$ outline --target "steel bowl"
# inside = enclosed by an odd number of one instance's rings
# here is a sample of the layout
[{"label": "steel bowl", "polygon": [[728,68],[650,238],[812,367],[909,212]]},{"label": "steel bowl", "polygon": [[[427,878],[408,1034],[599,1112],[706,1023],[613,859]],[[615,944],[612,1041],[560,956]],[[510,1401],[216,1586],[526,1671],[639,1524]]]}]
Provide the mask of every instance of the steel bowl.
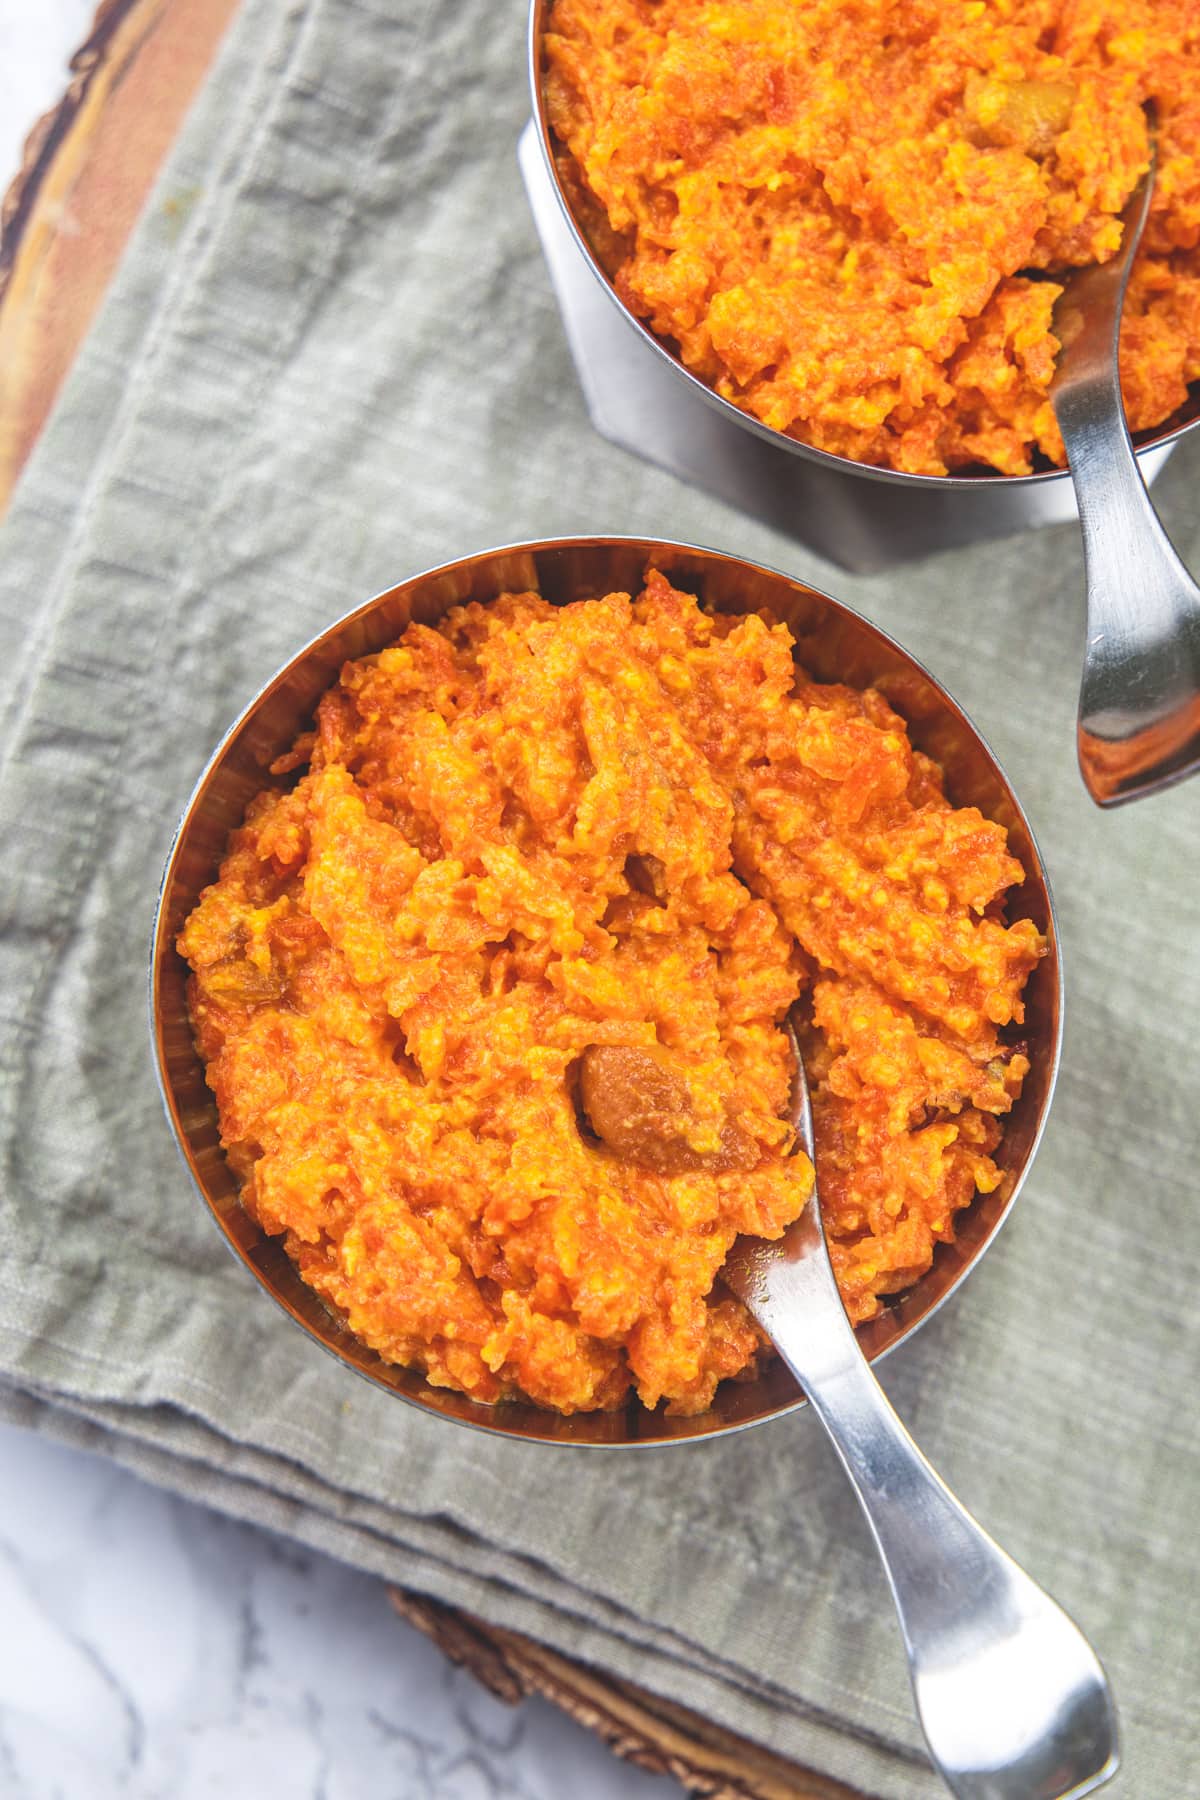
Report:
[{"label": "steel bowl", "polygon": [[973,805],[1006,827],[1027,878],[1009,897],[1009,917],[1030,917],[1047,937],[1048,952],[1029,981],[1022,1029],[1032,1066],[997,1153],[1003,1181],[961,1215],[955,1244],[939,1244],[931,1269],[859,1333],[872,1361],[908,1339],[948,1298],[991,1243],[1017,1197],[1044,1127],[1060,1058],[1063,989],[1053,906],[1046,871],[1024,814],[994,754],[947,691],[897,643],[843,604],[783,574],[711,550],[655,540],[597,537],[546,541],[488,550],[416,576],[360,606],[300,650],[251,702],[216,750],[188,802],[165,866],[153,932],[150,976],[151,1021],[158,1075],[167,1115],[196,1186],[233,1252],[278,1304],[309,1336],[367,1379],[432,1413],[514,1437],[575,1444],[629,1445],[709,1438],[779,1415],[805,1403],[793,1378],[777,1360],[755,1381],[723,1383],[709,1412],[679,1419],[632,1402],[623,1411],[562,1417],[521,1402],[487,1406],[428,1384],[419,1372],[388,1364],[352,1335],[342,1319],[302,1283],[278,1238],[268,1236],[243,1208],[221,1147],[216,1109],[195,1045],[186,1006],[186,967],[174,947],[181,927],[217,868],[253,794],[290,778],[270,776],[270,766],[311,724],[317,703],[347,660],[371,654],[394,641],[413,620],[434,625],[454,604],[491,599],[499,592],[537,590],[556,603],[638,589],[651,563],[712,609],[735,613],[768,609],[795,633],[798,658],[817,678],[879,687],[908,723],[913,743],[941,763],[954,802]]},{"label": "steel bowl", "polygon": [[[1029,522],[1043,522],[1038,502],[1045,506],[1051,490],[1071,481],[1067,468],[1048,468],[1023,476],[1006,476],[985,468],[944,476],[912,474],[863,463],[824,451],[767,425],[728,400],[686,368],[675,351],[628,308],[619,296],[564,188],[544,97],[542,39],[553,0],[531,0],[528,39],[528,68],[533,119],[545,169],[557,201],[581,256],[622,317],[678,380],[728,420],[765,441],[824,469],[827,473],[863,477],[873,481],[901,485],[914,495],[922,493],[929,497],[963,489],[978,497],[981,487],[1003,493],[1011,518],[1005,529],[1020,515],[1012,509],[1022,493],[1029,501]],[[1133,441],[1138,457],[1171,446],[1200,424],[1200,387],[1197,383],[1186,406],[1163,425],[1135,434]],[[954,541],[938,515],[934,515],[933,528],[935,540],[940,529],[948,542]],[[971,535],[988,535],[985,528]],[[837,554],[824,545],[825,554]]]}]

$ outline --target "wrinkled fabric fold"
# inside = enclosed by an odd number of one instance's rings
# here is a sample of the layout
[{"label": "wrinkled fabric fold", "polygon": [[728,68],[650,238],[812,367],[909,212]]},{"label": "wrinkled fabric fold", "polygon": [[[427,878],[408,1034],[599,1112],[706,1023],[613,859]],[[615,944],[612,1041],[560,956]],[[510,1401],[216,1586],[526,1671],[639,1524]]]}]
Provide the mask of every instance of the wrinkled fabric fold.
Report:
[{"label": "wrinkled fabric fold", "polygon": [[[886,1366],[884,1381],[927,1452],[982,1520],[1081,1620],[1109,1666],[1123,1714],[1127,1767],[1113,1791],[1182,1795],[1193,1785],[1196,1571],[1185,1524],[1200,1492],[1200,1453],[1180,1407],[1200,1358],[1200,1235],[1194,1227],[1200,785],[1103,817],[1085,799],[1072,756],[1083,581],[1076,533],[1067,527],[978,547],[872,578],[852,577],[595,437],[584,411],[514,161],[526,100],[521,9],[246,0],[0,532],[0,1193],[0,1412],[118,1459],[152,1479],[590,1659],[885,1800],[929,1800],[941,1791],[922,1759],[890,1606],[863,1524],[814,1419],[802,1414],[716,1444],[599,1452],[510,1444],[425,1417],[339,1368],[277,1312],[224,1250],[175,1153],[153,1084],[144,1003],[149,922],[174,821],[213,744],[262,680],[330,619],[415,570],[493,543],[562,532],[620,532],[688,538],[781,566],[854,603],[910,646],[972,711],[1027,802],[1059,899],[1069,986],[1065,1066],[1045,1147],[1012,1221],[962,1293]],[[1155,492],[1182,554],[1200,566],[1199,444],[1182,445]]]}]

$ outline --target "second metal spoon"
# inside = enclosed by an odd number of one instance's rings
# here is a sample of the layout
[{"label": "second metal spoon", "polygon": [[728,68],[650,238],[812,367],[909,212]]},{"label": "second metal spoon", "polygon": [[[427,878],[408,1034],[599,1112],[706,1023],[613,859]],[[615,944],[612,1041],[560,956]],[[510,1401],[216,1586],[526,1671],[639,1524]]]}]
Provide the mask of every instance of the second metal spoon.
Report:
[{"label": "second metal spoon", "polygon": [[[900,1623],[920,1722],[934,1764],[958,1800],[1062,1800],[1091,1793],[1118,1768],[1116,1715],[1104,1671],[1086,1639],[1062,1609],[993,1542],[950,1492],[913,1442],[874,1377],[844,1311],[825,1243],[816,1187],[803,1215],[778,1243],[739,1238],[721,1271],[800,1382],[835,1447],[863,1507],[888,1578]],[[812,1114],[797,1041],[789,1026],[796,1063],[791,1119],[810,1161],[814,1156]]]},{"label": "second metal spoon", "polygon": [[1155,171],[1153,140],[1150,168],[1125,209],[1122,250],[1112,261],[1071,274],[1055,307],[1054,329],[1062,344],[1050,395],[1068,457],[1082,527],[1087,586],[1087,633],[1077,732],[1079,767],[1093,800],[1107,807],[1156,791],[1200,769],[1200,590],[1176,554],[1146,492],[1125,420],[1118,369],[1120,319],[1127,281],[1148,212]]}]

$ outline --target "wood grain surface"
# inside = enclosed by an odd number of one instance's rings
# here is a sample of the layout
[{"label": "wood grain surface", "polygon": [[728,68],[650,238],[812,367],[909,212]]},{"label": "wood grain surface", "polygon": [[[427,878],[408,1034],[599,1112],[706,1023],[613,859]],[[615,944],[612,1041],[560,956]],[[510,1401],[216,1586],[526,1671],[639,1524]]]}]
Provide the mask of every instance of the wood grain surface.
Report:
[{"label": "wood grain surface", "polygon": [[70,82],[60,102],[34,128],[26,142],[22,165],[0,210],[0,515],[106,289],[157,173],[237,5],[237,0],[101,0],[91,33],[70,63]]},{"label": "wood grain surface", "polygon": [[798,1766],[672,1702],[572,1660],[520,1634],[488,1625],[479,1619],[412,1592],[392,1589],[390,1598],[401,1615],[428,1635],[452,1662],[468,1669],[496,1696],[512,1705],[533,1694],[550,1701],[601,1738],[616,1754],[651,1773],[673,1776],[688,1793],[709,1800],[862,1800],[854,1791]]},{"label": "wood grain surface", "polygon": [[[70,82],[59,104],[34,127],[0,218],[0,514],[106,289],[159,169],[239,0],[101,0],[91,33],[70,64]],[[687,1792],[711,1800],[862,1800],[851,1790],[798,1767],[676,1705],[569,1659],[533,1641],[413,1593],[392,1590],[396,1610],[499,1697],[512,1703],[539,1694],[602,1738],[617,1754],[645,1769],[675,1777]]]}]

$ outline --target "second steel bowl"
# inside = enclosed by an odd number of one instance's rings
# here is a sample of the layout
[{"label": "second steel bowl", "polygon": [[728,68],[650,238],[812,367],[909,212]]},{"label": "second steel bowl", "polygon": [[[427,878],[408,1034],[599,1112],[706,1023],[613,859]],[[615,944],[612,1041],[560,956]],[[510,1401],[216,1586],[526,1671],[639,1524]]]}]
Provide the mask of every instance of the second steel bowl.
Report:
[{"label": "second steel bowl", "polygon": [[[528,35],[528,69],[533,121],[546,174],[581,257],[624,320],[672,374],[680,391],[695,393],[730,422],[781,450],[832,473],[905,487],[911,495],[978,495],[981,488],[1006,497],[1010,515],[1001,529],[1013,529],[1019,513],[1012,510],[1014,496],[1026,495],[1030,504],[1030,523],[1044,522],[1035,509],[1036,497],[1055,487],[1069,489],[1070,475],[1066,469],[1049,468],[1022,476],[1007,476],[987,469],[944,476],[911,474],[859,462],[824,451],[767,425],[722,396],[687,368],[673,349],[628,308],[619,297],[565,189],[545,101],[543,40],[553,0],[531,0]],[[1200,424],[1200,384],[1180,415],[1163,425],[1138,433],[1133,441],[1139,457],[1171,446]],[[946,541],[959,541],[948,531]],[[850,558],[836,558],[858,567]],[[826,554],[837,554],[822,544]],[[983,528],[974,535],[989,535]]]},{"label": "second steel bowl", "polygon": [[271,766],[311,724],[316,706],[348,659],[371,655],[394,641],[412,621],[435,625],[455,604],[489,600],[501,591],[539,591],[554,604],[638,589],[649,565],[714,609],[737,614],[767,609],[792,629],[799,661],[817,678],[879,688],[908,724],[912,742],[942,765],[951,800],[974,806],[1004,826],[1027,879],[1007,896],[1009,918],[1029,917],[1046,936],[1047,953],[1029,980],[1022,1031],[1032,1066],[997,1153],[1002,1183],[961,1215],[955,1243],[939,1245],[930,1271],[859,1332],[872,1361],[908,1339],[950,1296],[993,1241],[1022,1187],[1045,1123],[1059,1065],[1063,990],[1055,917],[1046,871],[1024,813],[999,763],[967,716],[941,685],[897,643],[845,605],[783,574],[712,550],[657,540],[593,537],[533,542],[485,551],[413,577],[357,608],[299,651],[244,709],[201,775],[175,836],[163,878],[153,932],[150,997],[155,1056],[166,1111],[192,1179],[230,1248],[264,1289],[309,1337],[371,1382],[432,1413],[509,1436],[560,1443],[623,1446],[712,1438],[782,1414],[805,1402],[784,1364],[775,1361],[754,1381],[722,1384],[710,1412],[683,1419],[630,1402],[621,1412],[560,1416],[521,1402],[487,1407],[377,1357],[300,1279],[278,1238],[267,1235],[240,1203],[237,1186],[222,1150],[216,1109],[193,1038],[187,1007],[187,970],[175,947],[182,925],[217,872],[231,834],[255,793],[290,778],[271,775]]}]

